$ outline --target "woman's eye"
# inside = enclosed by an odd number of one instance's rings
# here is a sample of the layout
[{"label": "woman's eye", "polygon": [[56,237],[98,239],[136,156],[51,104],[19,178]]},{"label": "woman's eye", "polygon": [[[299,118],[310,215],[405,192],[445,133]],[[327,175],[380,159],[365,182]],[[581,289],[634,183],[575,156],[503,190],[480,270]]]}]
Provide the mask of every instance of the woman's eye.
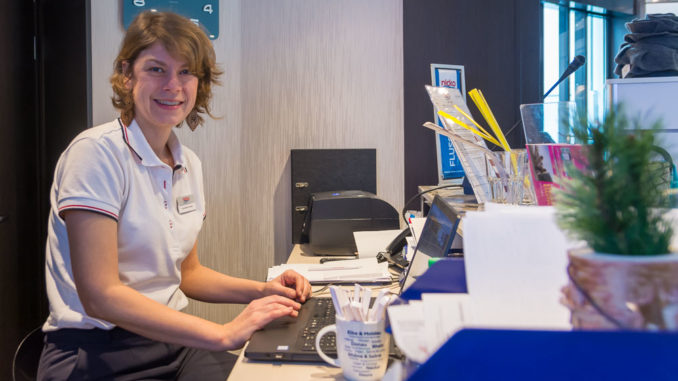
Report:
[{"label": "woman's eye", "polygon": [[192,74],[189,69],[184,69],[179,72],[179,74],[186,75],[192,75]]},{"label": "woman's eye", "polygon": [[151,67],[150,66],[149,71],[159,73],[163,73],[164,71],[165,70],[159,67]]}]

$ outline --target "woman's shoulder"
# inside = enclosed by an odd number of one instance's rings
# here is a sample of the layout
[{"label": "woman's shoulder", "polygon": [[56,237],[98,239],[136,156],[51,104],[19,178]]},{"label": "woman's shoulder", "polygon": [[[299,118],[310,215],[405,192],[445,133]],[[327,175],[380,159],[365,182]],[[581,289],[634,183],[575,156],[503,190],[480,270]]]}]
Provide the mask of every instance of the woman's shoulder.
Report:
[{"label": "woman's shoulder", "polygon": [[129,151],[124,140],[122,127],[117,119],[114,121],[85,129],[76,136],[62,153],[62,158],[71,158],[71,160],[84,160],[90,163],[94,161],[109,160],[119,161],[127,155]]},{"label": "woman's shoulder", "polygon": [[116,120],[96,126],[88,128],[79,133],[71,142],[69,145],[69,149],[75,145],[79,145],[113,147],[117,145],[124,145],[123,133],[124,133],[121,125],[117,119]]}]

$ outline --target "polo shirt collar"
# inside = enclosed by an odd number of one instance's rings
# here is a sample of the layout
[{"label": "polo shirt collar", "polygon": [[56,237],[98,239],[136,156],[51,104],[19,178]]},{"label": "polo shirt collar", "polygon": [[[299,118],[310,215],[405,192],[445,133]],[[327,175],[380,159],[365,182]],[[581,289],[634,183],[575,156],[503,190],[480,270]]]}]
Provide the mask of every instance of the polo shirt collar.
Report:
[{"label": "polo shirt collar", "polygon": [[[125,126],[119,118],[118,120],[122,128],[123,138],[126,143],[140,160],[142,165],[147,166],[160,166],[165,165],[157,156],[150,146],[135,119],[129,126]],[[168,141],[168,145],[173,157],[175,164],[174,170],[185,166],[185,159],[182,147],[174,131],[171,131]]]}]

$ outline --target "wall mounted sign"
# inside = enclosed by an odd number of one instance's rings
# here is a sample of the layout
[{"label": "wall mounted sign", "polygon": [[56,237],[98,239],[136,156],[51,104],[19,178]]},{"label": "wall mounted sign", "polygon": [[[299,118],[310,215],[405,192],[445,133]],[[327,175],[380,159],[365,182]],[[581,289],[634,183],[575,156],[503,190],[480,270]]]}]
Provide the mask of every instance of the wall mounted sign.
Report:
[{"label": "wall mounted sign", "polygon": [[[455,152],[452,142],[445,136],[437,134],[436,142],[439,184],[452,183],[461,183],[464,176],[464,171],[461,163]],[[459,89],[465,100],[466,99],[464,67],[457,65],[431,64],[431,69],[432,85],[438,87],[447,87]],[[434,118],[439,126],[443,126],[442,122],[435,113],[434,108]]]},{"label": "wall mounted sign", "polygon": [[217,38],[219,34],[219,0],[207,1],[181,0],[123,0],[123,25],[126,30],[134,18],[140,13],[146,11],[170,11],[181,15],[189,19],[204,30],[209,38],[213,40]]}]

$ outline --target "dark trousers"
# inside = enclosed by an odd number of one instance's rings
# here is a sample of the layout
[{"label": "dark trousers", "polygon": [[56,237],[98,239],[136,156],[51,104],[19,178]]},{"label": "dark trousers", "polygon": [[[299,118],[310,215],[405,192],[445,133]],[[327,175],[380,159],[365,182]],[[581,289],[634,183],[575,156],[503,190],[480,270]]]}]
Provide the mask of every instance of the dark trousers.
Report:
[{"label": "dark trousers", "polygon": [[109,331],[100,329],[63,329],[47,333],[38,371],[38,380],[176,380],[225,381],[238,357],[225,351],[214,352],[155,341],[117,327]]}]

